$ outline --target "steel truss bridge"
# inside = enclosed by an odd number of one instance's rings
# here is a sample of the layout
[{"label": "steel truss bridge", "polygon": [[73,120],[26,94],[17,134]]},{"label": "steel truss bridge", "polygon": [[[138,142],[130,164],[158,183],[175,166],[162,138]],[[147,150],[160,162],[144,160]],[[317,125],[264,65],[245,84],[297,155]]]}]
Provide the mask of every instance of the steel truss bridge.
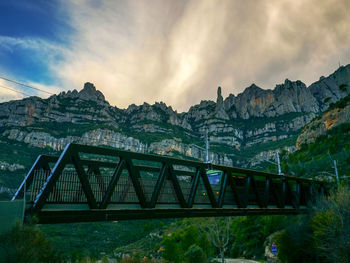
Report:
[{"label": "steel truss bridge", "polygon": [[[60,156],[40,155],[37,159],[14,196],[12,200],[25,197],[26,203],[25,214],[26,218],[35,216],[39,224],[137,219],[160,218],[204,217],[254,215],[298,214],[307,212],[307,207],[317,195],[323,195],[327,192],[323,182],[302,178],[231,167],[169,157],[131,152],[102,147],[73,144],[68,144]],[[212,181],[208,169],[214,170],[219,180]]]}]

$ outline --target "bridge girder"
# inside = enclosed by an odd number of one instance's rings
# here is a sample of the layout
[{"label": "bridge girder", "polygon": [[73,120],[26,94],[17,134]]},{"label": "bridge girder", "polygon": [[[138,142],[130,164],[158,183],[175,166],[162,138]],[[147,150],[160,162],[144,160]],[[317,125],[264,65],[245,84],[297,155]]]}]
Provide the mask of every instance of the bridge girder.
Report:
[{"label": "bridge girder", "polygon": [[[210,164],[201,162],[156,155],[136,153],[108,148],[75,144],[68,144],[59,157],[43,155],[39,156],[15,195],[13,200],[19,197],[26,186],[26,194],[30,196],[27,203],[26,215],[30,216],[35,215],[41,223],[81,222],[95,221],[176,217],[198,217],[217,216],[295,214],[305,213],[308,205],[319,194],[323,195],[327,192],[323,182],[303,178],[284,175],[279,175],[247,169]],[[220,172],[220,182],[216,185],[210,183],[207,172],[208,168]]]}]

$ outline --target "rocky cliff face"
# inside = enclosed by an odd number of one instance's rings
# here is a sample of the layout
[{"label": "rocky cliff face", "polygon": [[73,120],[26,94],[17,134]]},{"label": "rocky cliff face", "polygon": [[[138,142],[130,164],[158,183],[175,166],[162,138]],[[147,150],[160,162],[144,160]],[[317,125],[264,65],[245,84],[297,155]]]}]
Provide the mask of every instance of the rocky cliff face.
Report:
[{"label": "rocky cliff face", "polygon": [[329,104],[338,100],[346,96],[350,91],[350,64],[344,67],[341,67],[327,78],[323,77],[318,81],[314,83],[307,88],[305,84],[300,81],[293,82],[287,79],[285,80],[284,84],[277,85],[274,90],[263,90],[254,84],[249,87],[242,93],[237,96],[231,95],[225,99],[225,109],[233,119],[237,118],[248,119],[255,117],[276,117],[288,113],[302,112],[305,113],[318,113],[328,108]]},{"label": "rocky cliff face", "polygon": [[[56,151],[62,151],[68,143],[77,143],[89,145],[106,145],[121,149],[144,153],[155,153],[163,155],[178,155],[202,160],[205,155],[205,150],[197,145],[184,143],[178,138],[166,139],[150,143],[146,143],[132,137],[129,137],[121,133],[115,132],[108,129],[98,129],[89,131],[84,133],[80,136],[71,136],[56,138],[45,132],[28,132],[17,129],[11,129],[3,131],[2,136],[5,138],[11,140],[25,143],[31,146],[43,148],[48,147]],[[211,152],[210,155],[210,160],[216,163],[220,163],[228,165],[232,165],[232,160],[223,154]],[[11,165],[0,162],[1,165],[10,170],[25,168],[22,166]]]},{"label": "rocky cliff face", "polygon": [[320,80],[314,83],[309,87],[310,91],[317,101],[320,109],[322,111],[326,110],[329,107],[330,103],[333,103],[346,96],[350,91],[350,65],[341,67],[332,74],[326,78],[321,76]]},{"label": "rocky cliff face", "polygon": [[170,154],[184,156],[200,159],[204,159],[204,133],[208,129],[211,143],[212,159],[217,163],[244,165],[255,163],[269,155],[261,152],[271,152],[284,147],[291,149],[295,142],[294,138],[302,127],[331,104],[350,93],[350,65],[340,68],[327,78],[323,77],[309,87],[300,81],[287,80],[272,90],[264,90],[253,84],[242,93],[237,95],[230,94],[227,98],[223,98],[219,86],[216,101],[203,101],[190,108],[188,112],[178,113],[162,102],[153,104],[131,105],[126,109],[120,109],[109,104],[102,93],[96,89],[92,83],[86,83],[80,92],[75,90],[61,93],[46,99],[31,97],[16,101],[0,103],[0,142],[7,143],[14,141],[37,147],[47,147],[59,151],[69,142],[75,142],[98,145],[106,145],[129,150],[149,153]]},{"label": "rocky cliff face", "polygon": [[299,150],[301,144],[305,143],[308,144],[315,141],[318,136],[326,134],[327,131],[344,123],[350,122],[350,95],[340,101],[333,107],[325,112],[321,115],[316,118],[303,128],[302,132],[297,139],[296,145]]}]

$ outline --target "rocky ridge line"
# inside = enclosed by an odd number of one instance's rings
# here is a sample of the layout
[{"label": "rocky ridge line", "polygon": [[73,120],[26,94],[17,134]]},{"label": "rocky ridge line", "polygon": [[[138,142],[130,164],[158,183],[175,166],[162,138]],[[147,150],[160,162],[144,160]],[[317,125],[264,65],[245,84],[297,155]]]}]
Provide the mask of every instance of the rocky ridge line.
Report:
[{"label": "rocky ridge line", "polygon": [[[137,106],[133,104],[126,109],[121,109],[111,106],[105,99],[103,94],[95,88],[92,83],[86,83],[81,91],[74,90],[54,95],[46,99],[31,97],[22,100],[0,103],[0,133],[7,138],[20,141],[23,139],[27,144],[36,145],[36,138],[42,138],[41,146],[48,146],[58,150],[69,138],[69,127],[66,135],[60,136],[53,135],[55,130],[44,132],[40,131],[48,124],[56,124],[58,131],[71,123],[76,128],[84,125],[89,127],[90,144],[94,143],[90,133],[102,130],[116,133],[124,142],[121,148],[128,149],[130,142],[138,140],[139,146],[134,149],[142,151],[152,143],[158,143],[159,147],[154,148],[157,153],[167,153],[168,144],[175,144],[170,140],[178,137],[183,149],[192,144],[184,141],[203,141],[205,130],[208,129],[211,142],[218,150],[226,148],[222,153],[228,161],[233,159],[231,154],[234,150],[241,151],[246,147],[254,147],[264,143],[271,143],[284,140],[294,135],[307,123],[332,103],[346,96],[350,91],[350,65],[341,67],[327,78],[323,77],[308,87],[300,81],[294,81],[286,80],[283,84],[277,85],[274,90],[264,90],[253,84],[242,93],[235,96],[231,93],[225,100],[222,96],[220,87],[217,89],[217,101],[202,101],[198,104],[190,108],[188,112],[178,113],[162,102],[151,105],[147,103]],[[149,143],[143,142],[142,138],[133,136],[135,132],[139,134],[157,134],[157,139]],[[82,140],[87,131],[82,131],[74,140]],[[13,130],[18,130],[17,135],[13,137]],[[202,154],[193,154],[194,159]],[[185,150],[180,153],[187,155]],[[22,137],[21,132],[27,134]],[[258,151],[255,156],[260,156]]]}]

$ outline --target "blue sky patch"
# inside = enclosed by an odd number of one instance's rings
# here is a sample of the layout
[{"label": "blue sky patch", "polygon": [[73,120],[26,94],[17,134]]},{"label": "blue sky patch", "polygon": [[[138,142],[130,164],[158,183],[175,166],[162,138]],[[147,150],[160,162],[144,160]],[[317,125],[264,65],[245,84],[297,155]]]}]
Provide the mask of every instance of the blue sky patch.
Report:
[{"label": "blue sky patch", "polygon": [[[48,64],[53,62],[52,59],[56,60],[56,64],[61,58],[60,53],[54,54],[58,50],[47,48],[47,46],[69,47],[68,37],[73,31],[69,24],[69,17],[58,1],[51,1],[39,0],[35,1],[17,0],[15,1],[0,1],[0,69],[7,71],[3,73],[15,76],[19,79],[52,85],[57,81],[54,75],[50,73],[50,68]],[[32,41],[36,45],[31,45]],[[40,47],[41,43],[45,46]],[[50,59],[47,58],[50,54]]]}]

